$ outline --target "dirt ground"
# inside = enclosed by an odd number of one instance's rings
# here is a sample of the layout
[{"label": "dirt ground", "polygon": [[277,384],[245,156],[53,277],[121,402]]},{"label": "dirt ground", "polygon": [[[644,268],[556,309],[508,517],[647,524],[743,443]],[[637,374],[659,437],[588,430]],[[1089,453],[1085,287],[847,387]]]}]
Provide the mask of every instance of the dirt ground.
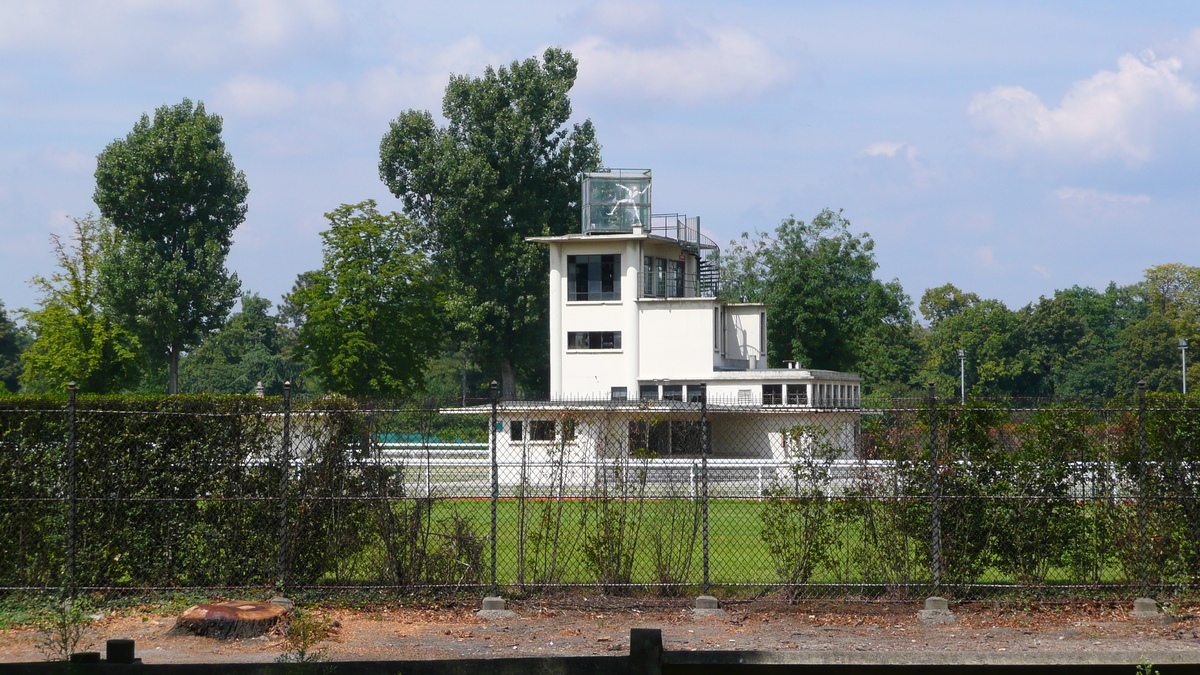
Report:
[{"label": "dirt ground", "polygon": [[[959,620],[953,625],[924,625],[917,620],[917,605],[909,603],[787,603],[760,601],[727,604],[728,618],[692,616],[686,600],[645,605],[579,596],[545,601],[509,602],[520,615],[513,619],[483,620],[469,606],[375,606],[366,610],[319,608],[312,610],[334,625],[323,644],[332,660],[392,660],[551,655],[598,655],[627,652],[631,627],[661,628],[667,650],[711,650],[718,649],[845,652],[956,651],[962,652],[1135,653],[1194,652],[1200,661],[1200,618],[1200,605],[1177,608],[1175,620],[1153,621],[1132,619],[1129,607],[1101,603],[1058,605],[1004,605],[970,604],[953,606]],[[85,641],[101,652],[106,638],[135,638],[137,655],[147,663],[214,662],[263,662],[275,660],[285,646],[278,633],[254,639],[220,641],[201,637],[168,635],[175,617],[146,607],[105,614],[90,630]],[[0,663],[45,660],[37,645],[41,636],[30,626],[0,631]]]}]

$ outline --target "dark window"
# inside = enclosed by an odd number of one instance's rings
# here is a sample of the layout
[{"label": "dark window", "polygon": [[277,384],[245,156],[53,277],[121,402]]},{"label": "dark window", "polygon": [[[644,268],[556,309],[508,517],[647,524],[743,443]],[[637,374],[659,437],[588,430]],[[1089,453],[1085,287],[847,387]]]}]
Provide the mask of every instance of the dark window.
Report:
[{"label": "dark window", "polygon": [[530,435],[530,441],[553,441],[555,438],[555,421],[549,420],[536,420],[531,422]]},{"label": "dark window", "polygon": [[564,419],[562,423],[562,433],[564,441],[571,441],[575,439],[576,435],[577,421],[574,419]]},{"label": "dark window", "polygon": [[779,405],[783,404],[783,385],[777,384],[764,384],[762,387],[762,401],[763,405]]},{"label": "dark window", "polygon": [[789,384],[787,387],[787,405],[806,405],[808,402],[808,388],[806,384]]},{"label": "dark window", "polygon": [[567,334],[568,349],[578,350],[597,349],[621,349],[621,331],[572,331]]},{"label": "dark window", "polygon": [[684,297],[686,285],[685,261],[645,256],[643,263],[643,296],[664,298],[673,297]]},{"label": "dark window", "polygon": [[662,389],[662,399],[666,401],[683,401],[683,385],[664,385]]},{"label": "dark window", "polygon": [[609,255],[590,255],[568,256],[568,300],[575,301],[600,300],[620,300],[620,254]]},{"label": "dark window", "polygon": [[702,385],[687,385],[687,400],[690,402],[700,402],[701,400],[703,389]]},{"label": "dark window", "polygon": [[701,421],[670,421],[671,436],[670,447],[672,455],[700,455],[703,450],[703,427]]},{"label": "dark window", "polygon": [[640,391],[639,395],[641,399],[658,400],[658,386],[653,384],[644,384],[640,386]]},{"label": "dark window", "polygon": [[672,297],[684,297],[685,266],[683,261],[669,261],[668,278],[668,295]]},{"label": "dark window", "polygon": [[634,456],[648,454],[654,457],[664,457],[674,455],[700,455],[703,450],[703,429],[701,421],[672,421],[660,420],[655,422],[643,421],[629,422],[629,451]]},{"label": "dark window", "polygon": [[611,400],[618,401],[622,401],[627,400],[628,396],[626,387],[614,387],[611,388]]},{"label": "dark window", "polygon": [[[644,278],[643,293],[644,297],[672,297],[671,287],[668,281],[668,260],[647,256],[644,259],[643,274]],[[679,279],[682,283],[682,273]]]},{"label": "dark window", "polygon": [[523,426],[523,421],[512,421],[510,424],[510,438],[514,441],[520,441],[524,439]]}]

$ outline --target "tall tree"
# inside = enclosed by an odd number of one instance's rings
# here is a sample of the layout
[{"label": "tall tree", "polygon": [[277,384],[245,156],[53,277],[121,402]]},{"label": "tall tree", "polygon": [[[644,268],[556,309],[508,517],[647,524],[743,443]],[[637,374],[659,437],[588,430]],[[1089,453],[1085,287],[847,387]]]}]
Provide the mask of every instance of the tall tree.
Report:
[{"label": "tall tree", "polygon": [[221,138],[222,119],[206,113],[203,104],[184,99],[179,105],[158,107],[152,120],[145,114],[126,137],[110,143],[97,159],[95,201],[103,215],[112,221],[117,232],[115,248],[100,267],[104,302],[139,341],[154,364],[168,364],[168,393],[178,393],[178,367],[181,354],[221,325],[238,297],[239,281],[224,268],[235,228],[244,220],[248,190],[244,175],[237,170]]},{"label": "tall tree", "polygon": [[304,365],[292,359],[284,352],[289,335],[276,318],[270,314],[271,302],[254,293],[248,292],[242,295],[240,311],[234,313],[219,330],[206,336],[198,347],[183,356],[180,367],[180,389],[186,393],[249,394],[260,382],[267,395],[281,395],[285,381],[300,385],[297,377],[304,369]]},{"label": "tall tree", "polygon": [[505,397],[515,396],[518,372],[527,384],[543,379],[548,362],[548,261],[544,249],[526,242],[525,237],[564,234],[579,222],[580,173],[599,166],[599,149],[590,120],[567,127],[571,106],[568,94],[576,78],[577,62],[568,51],[549,47],[540,60],[532,58],[495,69],[488,67],[482,77],[452,76],[445,92],[442,111],[448,125],[439,128],[428,111],[407,110],[394,120],[381,143],[380,176],[394,195],[403,200],[405,212],[420,228],[422,239],[448,274],[451,313],[465,341],[477,344],[476,356],[485,370],[500,371]]},{"label": "tall tree", "polygon": [[2,302],[0,302],[0,393],[16,393],[19,388],[19,377],[22,373],[22,353],[27,345],[27,335],[7,315]]},{"label": "tall tree", "polygon": [[[960,384],[960,368],[964,367],[967,392],[984,396],[1037,395],[1037,377],[1026,335],[1025,314],[1008,309],[1001,301],[988,299],[977,301],[939,320],[926,337],[926,358],[923,379],[934,381],[942,391],[958,391]],[[958,349],[966,352],[966,363],[960,363]]]},{"label": "tall tree", "polygon": [[407,396],[419,388],[427,361],[436,355],[445,332],[441,296],[442,285],[429,258],[415,245],[411,223],[398,213],[380,214],[373,200],[354,205],[344,205],[327,215],[331,227],[322,233],[325,260],[322,269],[304,274],[289,297],[290,312],[304,318],[298,333],[298,355],[328,389],[349,395],[379,397]]},{"label": "tall tree", "polygon": [[73,233],[68,242],[56,234],[51,239],[55,258],[59,269],[48,278],[36,277],[31,282],[42,294],[38,309],[26,313],[27,324],[35,339],[24,355],[25,370],[20,378],[31,391],[62,391],[73,380],[82,392],[103,393],[118,391],[135,385],[140,375],[137,341],[119,326],[101,304],[99,268],[113,248],[113,233],[110,223],[91,215],[73,220]]},{"label": "tall tree", "polygon": [[[792,218],[785,219],[772,235],[745,236],[733,244],[720,260],[727,281],[722,291],[732,299],[769,303],[770,307],[768,360],[774,365],[793,359],[815,368],[854,370],[867,363],[867,345],[911,344],[912,318],[911,303],[897,282],[885,283],[875,279],[874,243],[868,235],[858,236],[849,231],[850,224],[841,213],[825,209],[808,223]],[[870,367],[881,373],[891,370],[908,373],[911,367],[889,362],[901,355],[893,353],[879,358],[890,361],[873,363]]]},{"label": "tall tree", "polygon": [[919,306],[920,312],[930,326],[934,327],[944,319],[960,314],[981,301],[980,297],[974,293],[964,292],[952,284],[946,284],[942,286],[928,289],[922,295]]}]

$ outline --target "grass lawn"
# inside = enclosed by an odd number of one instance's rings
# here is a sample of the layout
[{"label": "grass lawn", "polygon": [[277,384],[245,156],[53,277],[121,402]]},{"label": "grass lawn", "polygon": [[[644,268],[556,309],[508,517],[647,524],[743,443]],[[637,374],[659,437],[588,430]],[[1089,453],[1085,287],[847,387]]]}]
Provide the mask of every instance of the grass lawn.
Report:
[{"label": "grass lawn", "polygon": [[[586,557],[587,541],[598,542],[596,506],[584,500],[502,499],[497,505],[497,580],[503,584],[516,583],[523,571],[526,584],[536,577],[528,565],[538,557],[532,547],[547,508],[552,524],[560,507],[558,554],[562,583],[595,583],[596,576]],[[831,535],[823,562],[816,567],[807,582],[819,584],[879,584],[884,577],[903,583],[926,583],[931,579],[925,560],[927,537],[907,537],[897,532],[896,521],[885,518],[869,527],[860,508],[854,515],[839,510],[827,515]],[[628,518],[622,541],[634,548],[633,583],[658,584],[657,561],[665,557],[674,557],[674,570],[684,583],[702,583],[702,541],[698,504],[686,499],[627,501]],[[717,584],[772,585],[780,581],[762,534],[764,501],[722,499],[709,502],[709,542],[710,580]],[[435,519],[455,512],[472,524],[473,530],[486,539],[490,533],[491,503],[486,499],[448,499],[438,503]],[[1018,580],[994,566],[987,567],[977,583],[1012,584]],[[1065,567],[1050,568],[1045,583],[1076,582],[1074,573]],[[1121,583],[1124,575],[1111,564],[1101,571],[1102,582]],[[895,517],[888,506],[881,504],[880,514]],[[490,548],[485,544],[485,565],[490,564]],[[524,557],[526,568],[519,571],[517,562]]]}]

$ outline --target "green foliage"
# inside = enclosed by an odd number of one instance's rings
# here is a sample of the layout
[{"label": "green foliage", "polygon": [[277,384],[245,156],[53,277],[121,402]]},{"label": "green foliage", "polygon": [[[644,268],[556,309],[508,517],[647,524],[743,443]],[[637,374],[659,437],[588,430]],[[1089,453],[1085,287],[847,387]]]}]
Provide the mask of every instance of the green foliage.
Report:
[{"label": "green foliage", "polygon": [[762,234],[733,242],[720,259],[724,276],[722,293],[734,300],[769,303],[771,311],[768,327],[769,361],[778,367],[785,360],[798,360],[810,367],[854,371],[865,365],[873,376],[909,379],[916,372],[912,354],[916,346],[910,300],[896,281],[885,283],[875,279],[874,244],[869,235],[855,236],[842,213],[825,209],[808,223],[791,218],[785,219],[772,235]]},{"label": "green foliage", "polygon": [[964,293],[952,284],[946,284],[939,287],[927,289],[920,299],[919,309],[922,315],[931,327],[935,327],[947,318],[960,315],[966,310],[981,302],[979,296],[973,293]]},{"label": "green foliage", "polygon": [[455,587],[476,584],[483,578],[484,564],[484,539],[475,530],[473,524],[455,512],[444,518],[434,518],[435,498],[415,498],[376,503],[375,513],[379,535],[385,554],[384,565],[389,582],[403,586],[430,585]]},{"label": "green foliage", "polygon": [[1019,497],[997,502],[992,517],[1005,539],[997,548],[997,566],[1019,583],[1035,587],[1044,583],[1050,571],[1071,562],[1082,578],[1096,578],[1096,568],[1086,569],[1089,560],[1103,551],[1094,549],[1089,557],[1078,550],[1089,542],[1099,543],[1101,534],[1087,518],[1086,509],[1072,498],[1074,489],[1082,487],[1077,468],[1094,464],[1101,457],[1088,435],[1097,419],[1092,411],[1060,406],[1038,411],[1030,421],[1014,430],[1019,442],[1014,446],[992,453],[991,458],[997,465],[1000,484],[990,489]]},{"label": "green foliage", "polygon": [[1180,357],[1175,326],[1165,315],[1155,312],[1121,331],[1117,337],[1119,358],[1117,370],[1118,390],[1122,393],[1132,392],[1139,380],[1144,380],[1149,391],[1180,391]]},{"label": "green foliage", "polygon": [[329,621],[311,611],[294,608],[286,619],[282,646],[284,650],[275,660],[279,663],[319,663],[326,660],[326,648],[317,646],[326,639],[331,626]]},{"label": "green foliage", "polygon": [[[525,534],[524,499],[521,504],[520,527],[524,536],[520,542],[521,552],[519,579],[534,586],[552,586],[562,582],[566,566],[565,562],[573,555],[578,545],[578,539],[570,535],[569,524],[564,523],[564,495],[567,488],[568,434],[559,434],[548,458],[552,464],[550,486],[554,498],[542,500],[536,509],[533,523]],[[562,415],[559,427],[565,428],[578,422],[574,416]],[[524,497],[525,485],[520,488]],[[564,533],[564,526],[568,527],[568,531]]]},{"label": "green foliage", "polygon": [[112,222],[117,233],[115,244],[100,266],[103,304],[140,343],[152,365],[169,365],[168,393],[178,393],[178,359],[208,332],[218,329],[237,298],[239,283],[224,267],[234,229],[244,220],[248,190],[244,175],[236,170],[221,138],[222,118],[207,114],[203,104],[184,99],[181,103],[156,109],[153,120],[144,114],[125,138],[112,141],[97,158],[95,201],[104,217]]},{"label": "green foliage", "polygon": [[51,660],[68,661],[78,649],[92,621],[88,613],[90,609],[87,601],[66,599],[60,602],[51,604],[37,621],[36,626],[41,634],[37,647]]},{"label": "green foliage", "polygon": [[428,111],[407,110],[394,120],[380,147],[380,176],[394,195],[403,200],[405,212],[421,229],[423,240],[448,276],[449,312],[464,340],[478,345],[476,356],[485,373],[500,371],[505,397],[514,397],[518,372],[535,389],[548,363],[548,323],[547,258],[540,246],[526,242],[525,237],[566,234],[578,220],[579,174],[599,166],[599,147],[590,121],[565,127],[572,111],[568,94],[576,79],[577,63],[568,51],[549,47],[540,60],[532,58],[495,69],[488,67],[482,77],[452,76],[445,93],[442,112],[449,124],[439,128]]},{"label": "green foliage", "polygon": [[676,495],[657,505],[655,517],[646,519],[646,537],[653,577],[660,595],[677,596],[682,595],[692,572],[702,518],[701,504],[700,500],[681,495]]},{"label": "green foliage", "polygon": [[38,310],[26,312],[25,318],[35,340],[23,356],[25,368],[21,378],[28,392],[65,391],[69,382],[76,382],[80,393],[110,393],[132,387],[140,377],[137,340],[119,326],[100,303],[100,268],[115,246],[111,223],[90,215],[73,220],[74,232],[67,243],[59,235],[50,235],[59,270],[49,278],[35,277],[31,283],[42,293]]},{"label": "green foliage", "polygon": [[323,232],[324,267],[306,274],[287,301],[304,319],[297,336],[297,357],[305,362],[328,389],[344,394],[365,397],[396,397],[419,389],[425,365],[438,349],[444,332],[442,293],[443,280],[435,273],[435,268],[416,243],[411,223],[397,213],[379,214],[373,200],[354,205],[343,205],[327,215],[331,228]]},{"label": "green foliage", "polygon": [[269,313],[272,303],[254,293],[244,293],[241,302],[241,311],[234,313],[220,330],[205,337],[198,347],[184,356],[180,365],[180,388],[185,393],[250,394],[260,382],[266,395],[281,396],[284,382],[293,382],[293,392],[298,393],[306,391],[298,377],[305,366],[288,358],[291,336]]},{"label": "green foliage", "polygon": [[488,394],[486,390],[490,380],[479,370],[472,357],[473,349],[468,345],[448,343],[443,345],[439,356],[429,361],[422,392],[432,400],[444,402],[456,402],[461,405],[467,405],[471,399],[485,398]]},{"label": "green foliage", "polygon": [[643,522],[644,500],[647,476],[646,461],[650,455],[642,454],[631,459],[614,459],[608,466],[599,466],[594,496],[586,501],[580,525],[583,534],[582,549],[585,565],[604,592],[614,594],[628,592],[627,584],[633,581],[635,556],[639,546]]},{"label": "green foliage", "polygon": [[26,348],[29,341],[27,334],[16,325],[8,316],[4,309],[3,303],[0,301],[0,395],[7,393],[15,393],[19,387],[19,379],[23,371],[22,354]]},{"label": "green foliage", "polygon": [[803,425],[780,430],[789,464],[783,475],[775,474],[767,491],[761,512],[762,528],[760,533],[776,569],[780,582],[789,586],[788,593],[794,595],[796,585],[807,583],[820,565],[825,564],[837,541],[837,532],[834,526],[838,516],[839,504],[832,499],[831,468],[841,453],[830,437],[831,429],[822,426]]},{"label": "green foliage", "polygon": [[926,339],[925,379],[936,382],[941,390],[958,391],[960,382],[960,362],[957,352],[960,348],[966,351],[966,378],[968,392],[976,396],[1030,395],[1035,376],[1032,362],[1023,333],[1024,319],[1020,313],[1009,310],[1003,303],[993,300],[983,300],[971,304],[960,311],[942,318]]}]

